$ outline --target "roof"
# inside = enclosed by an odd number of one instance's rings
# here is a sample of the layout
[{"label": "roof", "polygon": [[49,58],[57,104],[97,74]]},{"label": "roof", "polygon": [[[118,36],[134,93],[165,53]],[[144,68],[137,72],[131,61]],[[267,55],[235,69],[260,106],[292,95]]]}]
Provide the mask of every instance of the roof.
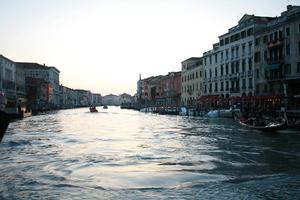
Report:
[{"label": "roof", "polygon": [[45,64],[42,65],[37,63],[25,62],[16,62],[16,64],[21,65],[26,69],[46,69],[44,70],[52,69],[58,72],[59,73],[61,72],[56,68],[52,66],[49,66],[51,67],[45,65]]},{"label": "roof", "polygon": [[1,54],[0,53],[0,58],[4,59],[13,63],[15,63],[15,62],[6,57]]},{"label": "roof", "polygon": [[182,63],[188,61],[197,60],[201,60],[203,58],[201,57],[191,57],[183,61],[182,62]]}]

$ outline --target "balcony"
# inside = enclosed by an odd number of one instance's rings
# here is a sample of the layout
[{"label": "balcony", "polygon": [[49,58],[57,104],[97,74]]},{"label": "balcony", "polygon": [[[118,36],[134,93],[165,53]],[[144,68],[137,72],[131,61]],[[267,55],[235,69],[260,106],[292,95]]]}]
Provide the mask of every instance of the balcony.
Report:
[{"label": "balcony", "polygon": [[283,80],[283,76],[281,75],[270,75],[272,76],[267,76],[265,77],[268,82],[272,82],[281,81]]},{"label": "balcony", "polygon": [[275,40],[277,41],[274,40],[270,42],[268,42],[267,47],[268,49],[277,48],[283,46],[283,41],[281,40]]},{"label": "balcony", "polygon": [[280,64],[284,62],[284,58],[282,57],[274,57],[276,58],[268,59],[267,60],[267,64],[269,65],[276,64]]}]

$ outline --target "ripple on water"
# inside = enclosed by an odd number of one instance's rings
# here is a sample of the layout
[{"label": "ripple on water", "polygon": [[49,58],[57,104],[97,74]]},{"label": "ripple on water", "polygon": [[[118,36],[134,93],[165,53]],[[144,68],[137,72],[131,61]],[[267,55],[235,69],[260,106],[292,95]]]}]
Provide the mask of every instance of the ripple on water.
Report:
[{"label": "ripple on water", "polygon": [[96,199],[100,197],[104,199],[171,199],[265,199],[292,199],[299,196],[300,134],[278,134],[274,136],[244,129],[230,119],[213,119],[192,117],[164,116],[153,114],[148,114],[111,107],[105,111],[99,107],[100,113],[89,113],[87,108],[66,110],[40,115],[14,122],[10,126],[0,147],[0,198],[11,199]]}]

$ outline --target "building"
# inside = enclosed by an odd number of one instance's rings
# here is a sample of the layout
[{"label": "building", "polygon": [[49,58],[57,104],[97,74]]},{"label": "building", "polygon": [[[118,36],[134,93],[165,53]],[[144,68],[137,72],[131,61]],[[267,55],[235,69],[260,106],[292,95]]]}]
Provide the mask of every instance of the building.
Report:
[{"label": "building", "polygon": [[289,96],[289,97],[300,94],[300,87],[299,89],[300,81],[300,6],[294,6],[288,5],[286,11],[282,12],[280,16],[275,18],[268,22],[265,28],[255,33],[255,49],[254,60],[256,84],[256,95],[262,95]]},{"label": "building", "polygon": [[202,83],[203,85],[202,76],[203,74],[202,69],[203,65],[203,61],[202,57],[192,57],[188,59],[181,62],[181,82],[182,80],[181,87],[181,104],[185,106],[195,106],[198,98],[202,95]]},{"label": "building", "polygon": [[79,105],[78,99],[77,96],[77,91],[75,90],[62,85],[60,85],[60,107],[63,108],[71,108],[78,107]]},{"label": "building", "polygon": [[173,107],[178,107],[180,106],[181,98],[181,72],[169,72],[168,74],[162,77],[161,81],[162,93],[160,98],[159,99],[160,103],[162,106]]},{"label": "building", "polygon": [[91,99],[91,105],[98,106],[100,106],[102,103],[102,99],[101,94],[92,93],[91,96],[92,94]]},{"label": "building", "polygon": [[140,80],[138,84],[140,88],[140,103],[142,104],[149,105],[149,106],[156,103],[156,100],[161,97],[162,97],[163,90],[162,89],[162,80],[163,76],[161,75],[157,76],[154,76]]},{"label": "building", "polygon": [[120,95],[119,94],[120,100],[120,105],[127,105],[132,104],[136,101],[134,101],[134,97],[129,94],[124,93]]},{"label": "building", "polygon": [[74,90],[76,91],[77,97],[76,96],[77,100],[76,101],[78,102],[78,106],[82,107],[86,107],[91,106],[91,92],[87,90],[78,89]]},{"label": "building", "polygon": [[108,105],[119,106],[120,104],[120,96],[119,96],[112,94],[108,94],[110,95],[103,96],[102,99],[102,105]]},{"label": "building", "polygon": [[59,75],[60,71],[56,68],[54,67],[50,67],[36,63],[32,63],[18,62],[17,64],[23,67],[25,71],[25,74],[26,78],[41,79],[45,81],[50,83],[50,84],[53,89],[53,97],[49,98],[51,101],[50,103],[52,108],[59,108],[60,100],[60,92],[59,79]]},{"label": "building", "polygon": [[53,85],[41,78],[35,78],[27,77],[26,80],[26,91],[28,102],[27,102],[29,107],[34,111],[41,111],[50,110],[53,108],[52,105],[54,95],[53,94]]},{"label": "building", "polygon": [[[0,91],[5,93],[7,98],[7,102],[6,109],[8,112],[14,112],[17,107],[17,103],[16,84],[16,67],[15,62],[7,58],[2,55],[0,55]],[[14,109],[13,111],[10,109]]]}]

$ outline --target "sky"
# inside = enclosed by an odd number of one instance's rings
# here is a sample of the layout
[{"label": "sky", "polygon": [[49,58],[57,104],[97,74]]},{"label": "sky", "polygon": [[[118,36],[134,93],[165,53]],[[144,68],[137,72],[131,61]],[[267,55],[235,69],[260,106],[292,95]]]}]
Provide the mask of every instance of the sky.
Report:
[{"label": "sky", "polygon": [[128,93],[132,95],[136,92],[136,86],[140,73],[143,78],[158,75],[164,75],[172,71],[180,71],[182,61],[191,57],[201,57],[204,52],[212,49],[212,44],[218,42],[218,36],[227,32],[229,28],[235,26],[245,13],[261,16],[279,16],[281,12],[285,11],[288,4],[300,5],[300,0],[253,0],[249,1],[237,0],[107,0],[0,0],[0,54],[16,62],[34,62],[54,66],[60,70],[60,84],[75,89],[85,89],[102,95]]}]

